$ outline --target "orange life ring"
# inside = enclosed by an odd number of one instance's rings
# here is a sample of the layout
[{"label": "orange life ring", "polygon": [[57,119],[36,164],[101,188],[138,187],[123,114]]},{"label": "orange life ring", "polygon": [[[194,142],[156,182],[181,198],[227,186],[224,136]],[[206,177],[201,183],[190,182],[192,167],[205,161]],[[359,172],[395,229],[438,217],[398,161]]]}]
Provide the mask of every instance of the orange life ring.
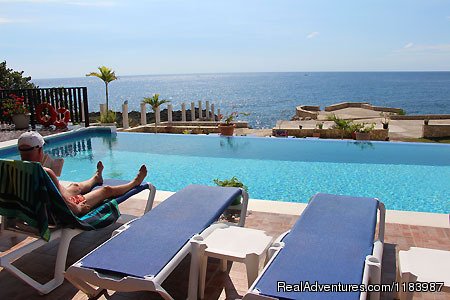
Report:
[{"label": "orange life ring", "polygon": [[[67,127],[68,123],[70,119],[70,111],[65,108],[61,107],[56,110],[57,114],[57,117],[53,124],[57,127],[59,128],[63,128]],[[61,117],[60,119],[60,115],[63,115],[62,119]]]},{"label": "orange life ring", "polygon": [[[57,114],[55,110],[51,104],[47,103],[40,103],[36,108],[36,116],[39,123],[47,127],[54,123],[56,121],[57,115]],[[47,109],[48,113],[48,114],[44,112],[44,109]]]}]

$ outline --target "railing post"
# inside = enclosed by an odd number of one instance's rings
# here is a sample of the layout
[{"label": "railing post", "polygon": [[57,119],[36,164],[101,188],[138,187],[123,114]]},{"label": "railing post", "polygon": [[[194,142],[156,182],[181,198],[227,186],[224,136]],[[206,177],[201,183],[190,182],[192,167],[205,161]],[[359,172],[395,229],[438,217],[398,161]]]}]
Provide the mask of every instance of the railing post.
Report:
[{"label": "railing post", "polygon": [[35,90],[26,90],[28,101],[30,113],[30,123],[32,130],[35,130],[36,128],[36,122],[35,109],[36,103],[35,94]]},{"label": "railing post", "polygon": [[205,107],[206,111],[206,120],[210,120],[210,105],[209,101],[206,101]]},{"label": "railing post", "polygon": [[191,102],[191,121],[195,121],[196,117],[195,116],[195,106],[194,102]]},{"label": "railing post", "polygon": [[185,103],[182,103],[181,108],[182,106],[181,118],[182,122],[186,122],[186,107]]},{"label": "railing post", "polygon": [[172,123],[172,114],[173,108],[172,104],[168,104],[167,112],[168,114],[168,123]]},{"label": "railing post", "polygon": [[202,106],[202,101],[198,101],[199,115],[199,120],[201,121],[203,117]]},{"label": "railing post", "polygon": [[155,123],[158,124],[160,123],[160,108],[159,105],[156,109],[155,114]]},{"label": "railing post", "polygon": [[215,115],[214,110],[215,106],[214,108],[214,103],[212,103],[211,106],[211,118],[209,118],[213,121],[215,121]]},{"label": "railing post", "polygon": [[122,112],[123,126],[122,124],[123,129],[128,129],[129,127],[128,110],[128,103],[126,100],[122,106]]},{"label": "railing post", "polygon": [[85,127],[89,127],[90,124],[89,119],[89,115],[88,100],[87,87],[83,87],[82,89],[83,93],[83,107],[82,111],[84,114]]},{"label": "railing post", "polygon": [[140,105],[141,115],[140,121],[141,125],[145,125],[147,124],[146,111],[146,105],[145,103],[141,103]]}]

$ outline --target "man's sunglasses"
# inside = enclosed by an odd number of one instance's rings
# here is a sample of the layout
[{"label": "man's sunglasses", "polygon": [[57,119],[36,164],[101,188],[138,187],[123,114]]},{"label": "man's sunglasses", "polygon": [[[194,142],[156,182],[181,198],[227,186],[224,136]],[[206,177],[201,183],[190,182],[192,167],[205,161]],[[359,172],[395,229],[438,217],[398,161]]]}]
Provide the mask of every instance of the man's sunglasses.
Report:
[{"label": "man's sunglasses", "polygon": [[40,146],[34,146],[36,147],[23,148],[19,148],[19,151],[25,152],[28,151],[32,151],[30,150],[41,148]]}]

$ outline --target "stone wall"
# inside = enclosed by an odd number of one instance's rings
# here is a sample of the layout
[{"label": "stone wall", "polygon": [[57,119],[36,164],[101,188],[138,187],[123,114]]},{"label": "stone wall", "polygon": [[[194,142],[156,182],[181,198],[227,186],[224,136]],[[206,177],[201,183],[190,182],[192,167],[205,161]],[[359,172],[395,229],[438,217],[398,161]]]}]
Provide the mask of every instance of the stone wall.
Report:
[{"label": "stone wall", "polygon": [[[320,134],[320,138],[331,139],[351,139],[353,138],[351,133],[347,132],[337,129],[281,129],[286,130],[289,136],[304,137],[312,137],[316,134]],[[370,132],[370,139],[375,140],[384,141],[388,139],[388,130],[382,129],[375,129]],[[273,135],[275,135],[275,131],[280,129],[278,128],[272,128]]]},{"label": "stone wall", "polygon": [[362,102],[345,102],[341,103],[335,104],[325,107],[325,111],[333,111],[337,110],[351,107],[354,108],[361,108],[376,111],[385,112],[398,113],[402,113],[403,111],[402,109],[398,108],[383,107],[379,106],[374,106],[368,103]]},{"label": "stone wall", "polygon": [[296,116],[301,119],[309,118],[312,119],[317,119],[318,117],[318,112],[320,109],[320,107],[318,106],[297,106],[296,109]]},{"label": "stone wall", "polygon": [[433,138],[450,137],[450,125],[445,125],[441,124],[439,125],[423,125],[422,130],[422,136],[425,138]]}]

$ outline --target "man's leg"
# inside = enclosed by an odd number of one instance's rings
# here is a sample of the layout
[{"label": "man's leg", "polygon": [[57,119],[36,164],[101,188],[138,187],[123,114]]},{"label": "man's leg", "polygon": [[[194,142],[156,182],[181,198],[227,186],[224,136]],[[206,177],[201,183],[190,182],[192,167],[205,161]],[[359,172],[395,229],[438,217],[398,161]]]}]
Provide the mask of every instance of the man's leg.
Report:
[{"label": "man's leg", "polygon": [[77,183],[73,183],[68,186],[67,189],[68,192],[73,195],[84,194],[88,193],[95,185],[101,184],[103,183],[103,179],[102,174],[104,167],[101,161],[100,160],[97,164],[97,170],[93,176],[89,179],[85,181]]},{"label": "man's leg", "polygon": [[147,170],[145,165],[142,165],[135,179],[126,184],[115,186],[104,186],[96,190],[90,192],[84,195],[85,199],[85,204],[91,208],[95,207],[97,205],[106,199],[116,197],[124,194],[136,186],[141,184],[147,174]]}]

